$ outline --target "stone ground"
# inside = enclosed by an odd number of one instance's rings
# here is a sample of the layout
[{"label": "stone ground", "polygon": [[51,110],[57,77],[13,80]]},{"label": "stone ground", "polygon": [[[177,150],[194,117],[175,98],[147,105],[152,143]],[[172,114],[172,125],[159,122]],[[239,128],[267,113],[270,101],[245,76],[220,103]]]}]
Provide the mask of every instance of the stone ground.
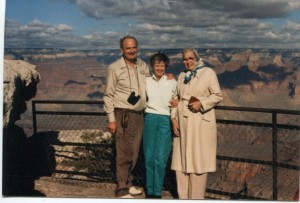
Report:
[{"label": "stone ground", "polygon": [[[52,179],[48,177],[42,177],[35,181],[35,190],[45,195],[45,197],[56,198],[101,198],[108,199],[115,198],[114,191],[115,185],[111,183],[96,184],[87,186],[80,184],[76,184],[66,183]],[[173,198],[170,192],[164,190],[163,192],[162,199],[173,199]],[[145,199],[145,195],[144,193],[141,195],[135,196],[136,199]]]}]

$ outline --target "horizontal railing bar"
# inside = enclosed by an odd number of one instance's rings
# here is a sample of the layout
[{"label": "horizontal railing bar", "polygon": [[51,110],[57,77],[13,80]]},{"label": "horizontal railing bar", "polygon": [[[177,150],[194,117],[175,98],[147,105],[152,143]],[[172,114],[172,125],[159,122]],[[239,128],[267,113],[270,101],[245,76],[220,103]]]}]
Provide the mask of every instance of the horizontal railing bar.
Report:
[{"label": "horizontal railing bar", "polygon": [[298,110],[293,110],[275,109],[260,108],[248,107],[240,107],[222,106],[216,106],[215,109],[222,110],[239,111],[259,112],[262,113],[271,113],[275,112],[279,114],[291,114],[300,115],[300,111]]},{"label": "horizontal railing bar", "polygon": [[277,127],[280,129],[287,129],[296,130],[300,130],[300,126],[299,125],[295,125],[283,124],[277,124]]},{"label": "horizontal railing bar", "polygon": [[[238,125],[259,126],[257,127],[270,127],[270,128],[274,127],[272,123],[266,123],[256,122],[246,121],[234,120],[216,119],[217,123],[227,124]],[[287,129],[300,130],[300,126],[298,125],[280,124],[276,124],[276,126],[280,129]]]},{"label": "horizontal railing bar", "polygon": [[[271,113],[275,112],[279,114],[291,114],[300,115],[300,111],[298,110],[294,110],[274,109],[263,108],[245,107],[240,107],[222,106],[216,106],[215,109],[222,110],[241,111],[259,112],[264,113]],[[92,100],[94,101],[86,100],[87,101],[79,100],[33,100],[32,102],[36,104],[47,104],[51,103],[60,104],[104,104],[104,101],[102,100]]]},{"label": "horizontal railing bar", "polygon": [[73,100],[33,100],[32,102],[36,104],[53,104],[51,103],[56,104],[104,104],[104,101],[102,100],[95,100],[91,101],[89,100],[85,101]]},{"label": "horizontal railing bar", "polygon": [[271,165],[274,163],[272,161],[268,161],[260,160],[249,159],[234,157],[225,156],[217,155],[217,159],[222,160],[234,161],[239,162],[243,162],[256,164]]},{"label": "horizontal railing bar", "polygon": [[104,112],[71,112],[63,111],[65,112],[59,111],[35,111],[36,114],[51,115],[84,115],[99,116],[106,115],[106,113]]},{"label": "horizontal railing bar", "polygon": [[283,168],[296,170],[300,171],[300,166],[298,165],[294,165],[281,163],[277,163],[277,166]]},{"label": "horizontal railing bar", "polygon": [[217,123],[230,124],[238,125],[242,125],[257,126],[268,127],[272,128],[272,126],[273,128],[272,123],[265,123],[255,122],[247,121],[233,120],[217,119],[216,118],[217,122]]}]

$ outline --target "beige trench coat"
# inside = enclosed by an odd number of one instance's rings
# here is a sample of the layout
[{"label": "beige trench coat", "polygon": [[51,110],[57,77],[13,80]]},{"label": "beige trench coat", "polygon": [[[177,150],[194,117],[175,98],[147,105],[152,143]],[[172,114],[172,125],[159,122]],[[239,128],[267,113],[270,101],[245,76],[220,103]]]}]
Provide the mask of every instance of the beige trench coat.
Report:
[{"label": "beige trench coat", "polygon": [[[223,100],[218,80],[214,71],[210,68],[204,67],[198,71],[196,76],[187,84],[183,84],[185,73],[181,73],[178,78],[177,89],[179,98],[179,102],[176,113],[176,118],[179,122],[180,128],[180,137],[174,137],[172,161],[171,169],[177,171],[188,173],[194,173],[198,174],[216,171],[216,162],[217,134],[215,113],[213,107]],[[193,113],[187,108],[188,102],[191,96],[193,96],[199,99],[203,108],[201,112]]]}]

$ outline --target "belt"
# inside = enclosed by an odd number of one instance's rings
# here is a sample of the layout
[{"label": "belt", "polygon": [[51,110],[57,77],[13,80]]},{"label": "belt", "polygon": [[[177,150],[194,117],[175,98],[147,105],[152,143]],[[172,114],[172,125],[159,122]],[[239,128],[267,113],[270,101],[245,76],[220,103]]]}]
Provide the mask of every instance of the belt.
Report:
[{"label": "belt", "polygon": [[144,111],[137,111],[129,109],[121,108],[115,108],[114,111],[118,112],[123,111],[131,113],[140,114],[144,113],[142,112]]}]

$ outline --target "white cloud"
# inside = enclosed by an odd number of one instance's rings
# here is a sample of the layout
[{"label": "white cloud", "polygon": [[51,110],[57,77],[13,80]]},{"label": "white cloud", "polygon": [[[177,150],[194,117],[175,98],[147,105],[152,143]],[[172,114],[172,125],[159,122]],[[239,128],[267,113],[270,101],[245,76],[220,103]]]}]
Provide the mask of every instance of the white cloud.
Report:
[{"label": "white cloud", "polygon": [[184,27],[180,26],[181,25],[169,26],[161,26],[154,24],[146,23],[142,23],[144,24],[139,24],[135,26],[136,29],[149,31],[166,32],[180,32],[184,30]]},{"label": "white cloud", "polygon": [[73,28],[71,26],[64,24],[59,24],[56,28],[61,31],[73,31]]},{"label": "white cloud", "polygon": [[276,34],[272,32],[267,32],[266,34],[265,32],[265,37],[271,39],[277,39],[278,38]]},{"label": "white cloud", "polygon": [[284,30],[288,31],[291,30],[289,31],[294,31],[298,32],[298,35],[300,35],[300,22],[297,23],[297,22],[288,21],[285,25],[284,28]]},{"label": "white cloud", "polygon": [[[7,19],[5,32],[6,36],[5,43],[6,47],[15,46],[26,43],[36,46],[46,46],[61,47],[59,43],[63,42],[62,46],[71,47],[88,48],[93,49],[102,47],[109,48],[118,48],[118,39],[127,34],[134,34],[145,48],[154,48],[157,46],[167,48],[177,48],[189,46],[227,47],[266,48],[279,48],[283,47],[300,48],[299,43],[295,43],[295,39],[299,39],[300,22],[287,21],[282,27],[275,29],[275,26],[270,19],[283,21],[287,19],[290,11],[300,10],[300,0],[294,0],[216,0],[203,1],[189,0],[104,0],[66,0],[80,7],[81,12],[85,14],[88,18],[92,18],[99,21],[99,28],[102,22],[106,23],[101,27],[108,27],[104,30],[100,31],[94,26],[91,32],[82,36],[77,36],[73,27],[64,23],[56,25],[54,25],[36,20],[24,25],[18,23]],[[268,18],[269,22],[262,22],[260,21]],[[124,27],[117,27],[113,24],[117,24]]]}]

